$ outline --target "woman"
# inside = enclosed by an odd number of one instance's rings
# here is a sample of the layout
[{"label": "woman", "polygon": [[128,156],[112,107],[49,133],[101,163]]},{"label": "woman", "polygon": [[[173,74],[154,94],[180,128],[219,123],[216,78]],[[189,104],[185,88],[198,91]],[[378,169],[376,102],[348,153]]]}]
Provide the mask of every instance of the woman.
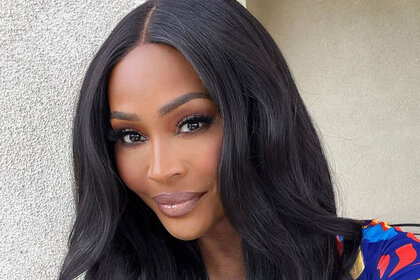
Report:
[{"label": "woman", "polygon": [[[60,279],[72,279],[86,271],[86,279],[353,279],[365,279],[376,276],[380,279],[390,276],[392,267],[382,262],[382,266],[371,271],[371,263],[378,264],[376,257],[371,261],[362,255],[369,247],[367,236],[379,237],[382,246],[391,231],[397,232],[399,241],[410,242],[412,250],[420,251],[418,242],[413,235],[411,240],[401,231],[378,221],[358,221],[337,216],[333,189],[328,166],[320,142],[284,59],[270,35],[250,13],[234,0],[150,0],[135,9],[120,22],[102,46],[90,65],[83,83],[74,122],[73,143],[77,216],[70,238],[69,249],[60,274]],[[420,275],[415,263],[420,261],[417,257],[394,274],[392,278],[409,273],[412,277]],[[378,235],[378,226],[383,232]]]}]

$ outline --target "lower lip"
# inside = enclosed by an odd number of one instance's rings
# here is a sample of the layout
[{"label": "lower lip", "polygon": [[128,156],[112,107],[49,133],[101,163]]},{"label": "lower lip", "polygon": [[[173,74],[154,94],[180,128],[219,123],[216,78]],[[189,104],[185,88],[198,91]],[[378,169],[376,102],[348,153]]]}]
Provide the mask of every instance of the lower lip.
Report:
[{"label": "lower lip", "polygon": [[183,202],[178,204],[172,205],[157,204],[157,206],[161,212],[167,216],[172,217],[179,217],[185,215],[194,209],[204,194],[201,195],[201,196],[193,198],[193,199],[186,201]]}]

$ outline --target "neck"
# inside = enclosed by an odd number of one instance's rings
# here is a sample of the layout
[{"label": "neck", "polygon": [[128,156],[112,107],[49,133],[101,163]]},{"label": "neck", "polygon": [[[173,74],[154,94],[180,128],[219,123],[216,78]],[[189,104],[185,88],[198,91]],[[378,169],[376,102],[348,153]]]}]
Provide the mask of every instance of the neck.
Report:
[{"label": "neck", "polygon": [[201,237],[196,241],[200,249],[201,255],[210,280],[216,280],[220,279],[227,280],[234,279],[236,280],[245,278],[241,237],[237,231],[232,226],[226,217],[225,217],[215,225],[212,230]]}]

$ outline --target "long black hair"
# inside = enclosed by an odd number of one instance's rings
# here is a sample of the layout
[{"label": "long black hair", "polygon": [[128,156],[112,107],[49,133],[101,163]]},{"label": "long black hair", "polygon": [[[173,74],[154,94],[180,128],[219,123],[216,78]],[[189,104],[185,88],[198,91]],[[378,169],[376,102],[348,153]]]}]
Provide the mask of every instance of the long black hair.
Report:
[{"label": "long black hair", "polygon": [[[207,274],[196,242],[177,240],[168,233],[155,215],[138,196],[125,186],[116,170],[112,143],[106,139],[110,126],[107,90],[110,73],[115,64],[132,49],[144,43],[164,44],[175,48],[189,61],[216,105],[223,122],[223,141],[218,170],[219,190],[226,216],[242,237],[243,257],[247,279],[313,279],[351,279],[349,272],[356,258],[362,235],[359,221],[337,216],[334,192],[330,171],[319,138],[294,82],[285,60],[273,39],[259,22],[242,6],[234,0],[150,0],[139,6],[122,19],[103,44],[89,66],[81,89],[73,126],[73,148],[75,183],[76,219],[69,238],[69,248],[60,273],[60,280],[70,280],[85,272],[88,279],[208,279]],[[344,253],[340,256],[337,250],[336,235],[344,237]]]}]

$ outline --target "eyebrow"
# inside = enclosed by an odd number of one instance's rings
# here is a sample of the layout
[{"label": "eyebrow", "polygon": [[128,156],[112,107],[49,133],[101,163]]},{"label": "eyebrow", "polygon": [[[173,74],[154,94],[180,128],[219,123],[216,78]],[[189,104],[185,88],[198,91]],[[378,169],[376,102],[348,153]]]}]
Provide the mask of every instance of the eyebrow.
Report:
[{"label": "eyebrow", "polygon": [[[207,94],[200,92],[189,92],[170,101],[161,107],[158,111],[159,117],[161,117],[177,108],[178,107],[186,103],[191,100],[198,98],[202,98],[212,100],[210,96]],[[133,113],[127,113],[119,111],[113,111],[110,116],[110,120],[113,119],[117,119],[129,121],[139,121],[140,117],[137,115]]]}]

